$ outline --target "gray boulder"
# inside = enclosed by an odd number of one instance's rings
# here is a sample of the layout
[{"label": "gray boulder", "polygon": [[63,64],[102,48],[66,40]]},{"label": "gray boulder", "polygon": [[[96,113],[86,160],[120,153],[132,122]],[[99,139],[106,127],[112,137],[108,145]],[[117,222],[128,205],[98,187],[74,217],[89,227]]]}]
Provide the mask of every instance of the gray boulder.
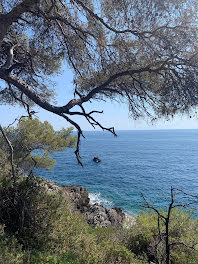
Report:
[{"label": "gray boulder", "polygon": [[87,223],[93,226],[98,226],[103,227],[114,226],[118,227],[122,225],[124,218],[125,220],[125,215],[120,208],[112,208],[108,210],[101,205],[97,204],[93,204],[95,205],[91,205],[89,209],[85,214],[85,216]]}]

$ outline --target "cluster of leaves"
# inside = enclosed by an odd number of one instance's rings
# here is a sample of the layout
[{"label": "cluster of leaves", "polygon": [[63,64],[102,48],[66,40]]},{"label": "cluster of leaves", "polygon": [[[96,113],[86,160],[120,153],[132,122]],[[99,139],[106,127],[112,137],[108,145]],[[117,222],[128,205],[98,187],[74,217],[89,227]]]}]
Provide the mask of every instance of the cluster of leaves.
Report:
[{"label": "cluster of leaves", "polygon": [[11,171],[11,167],[9,163],[8,162],[8,156],[1,148],[0,151],[0,169],[1,167],[0,174],[0,178],[1,180],[4,176],[5,175],[10,176]]},{"label": "cluster of leaves", "polygon": [[2,225],[0,225],[0,263],[15,264],[23,264],[23,260],[24,254],[22,251],[22,247],[13,236],[12,238],[7,236],[4,230],[4,226]]},{"label": "cluster of leaves", "polygon": [[[45,169],[51,169],[55,164],[55,159],[50,158],[49,154],[54,152],[63,150],[67,148],[67,147],[71,148],[75,146],[76,136],[72,136],[73,128],[63,129],[59,131],[55,131],[51,125],[46,121],[42,123],[37,118],[33,119],[23,117],[18,123],[16,127],[10,127],[4,129],[6,134],[10,141],[14,150],[13,157],[14,155],[14,164],[18,167],[26,171],[30,171],[33,167]],[[4,167],[8,164],[9,152],[9,148],[5,141],[3,135],[0,135],[0,162],[5,163]]]}]

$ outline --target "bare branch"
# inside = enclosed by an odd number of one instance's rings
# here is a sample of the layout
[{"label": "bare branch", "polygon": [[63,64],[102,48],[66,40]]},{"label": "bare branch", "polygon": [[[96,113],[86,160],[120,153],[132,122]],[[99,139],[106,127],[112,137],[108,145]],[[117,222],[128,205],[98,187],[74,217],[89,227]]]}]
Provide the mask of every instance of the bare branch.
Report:
[{"label": "bare branch", "polygon": [[20,116],[20,119],[19,117],[15,118],[15,120],[6,127],[8,128],[13,125],[16,121],[20,122],[21,120],[21,119],[29,117],[27,118],[30,118],[29,114],[28,116],[22,116],[24,115]]},{"label": "bare branch", "polygon": [[11,90],[12,95],[16,101],[17,101],[21,102],[24,107],[24,109],[25,107],[27,111],[30,119],[32,119],[32,115],[36,113],[37,112],[31,111],[30,110],[29,104],[24,101],[23,98],[23,93],[21,93],[21,97],[19,98],[17,97],[12,89],[10,84],[8,82],[9,88],[10,92]]},{"label": "bare branch", "polygon": [[58,114],[58,115],[63,117],[65,119],[76,128],[78,132],[77,136],[77,140],[76,149],[74,153],[75,153],[78,163],[83,167],[83,165],[80,159],[81,159],[79,152],[80,146],[80,142],[81,136],[85,138],[79,125],[75,122],[69,118],[64,114]]},{"label": "bare branch", "polygon": [[[157,248],[160,242],[164,239],[165,241],[166,260],[165,264],[170,264],[171,251],[171,247],[180,245],[185,247],[191,249],[195,250],[194,246],[198,244],[189,246],[187,245],[183,242],[178,241],[170,242],[170,228],[171,214],[172,210],[176,207],[181,207],[185,208],[192,204],[198,203],[198,197],[194,195],[189,195],[189,196],[197,199],[193,202],[191,202],[184,204],[175,204],[175,200],[177,195],[179,194],[183,194],[188,197],[188,194],[186,193],[182,190],[175,188],[171,187],[171,194],[170,192],[171,199],[170,203],[169,203],[167,212],[165,216],[160,213],[158,209],[151,205],[149,203],[145,198],[143,194],[141,194],[142,197],[144,201],[144,203],[143,207],[146,208],[152,209],[156,214],[157,212],[158,220],[158,232],[159,240],[157,244],[154,246]],[[161,233],[160,223],[160,219],[164,221],[163,222],[165,227],[165,233]]]},{"label": "bare branch", "polygon": [[144,205],[142,205],[142,207],[154,210],[161,219],[165,222],[164,220],[166,220],[166,217],[163,216],[159,211],[160,210],[157,210],[154,206],[150,205],[148,201],[146,199],[142,193],[141,192],[141,197],[142,197],[144,201]]}]

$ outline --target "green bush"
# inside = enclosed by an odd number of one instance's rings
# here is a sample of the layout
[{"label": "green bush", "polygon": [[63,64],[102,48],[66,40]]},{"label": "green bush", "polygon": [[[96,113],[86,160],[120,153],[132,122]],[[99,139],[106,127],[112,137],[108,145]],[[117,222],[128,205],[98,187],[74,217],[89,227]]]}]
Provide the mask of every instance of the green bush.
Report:
[{"label": "green bush", "polygon": [[49,252],[44,253],[39,252],[31,256],[31,263],[38,264],[79,264],[84,263],[79,258],[79,257],[72,252],[68,251],[68,252],[58,255],[47,253]]},{"label": "green bush", "polygon": [[14,185],[6,181],[3,182],[0,191],[0,223],[5,225],[5,232],[10,236],[15,236],[19,242],[23,245],[24,248],[39,248],[47,241],[52,225],[53,218],[56,212],[57,204],[58,206],[57,200],[51,195],[47,194],[46,190],[41,184],[42,181],[38,178],[33,177],[29,178],[25,177],[19,179]]},{"label": "green bush", "polygon": [[[85,221],[84,216],[76,212],[76,213],[70,211],[66,202],[65,204],[64,199],[62,205],[58,208],[56,221],[54,221],[54,227],[51,234],[51,243],[50,248],[53,249],[53,255],[59,256],[63,256],[69,252],[73,257],[78,258],[77,263],[88,264],[109,264],[114,263],[121,264],[139,263],[134,259],[134,255],[124,246],[120,244],[119,237],[119,232],[111,228],[94,228],[88,225]],[[62,262],[65,263],[71,263],[69,262]],[[75,264],[76,260],[73,260]]]},{"label": "green bush", "polygon": [[7,237],[4,231],[4,226],[0,225],[0,264],[22,264],[24,255],[22,251],[21,246],[18,244],[16,239],[12,237]]},{"label": "green bush", "polygon": [[[165,263],[165,242],[163,239],[159,242],[158,218],[156,214],[149,213],[144,211],[136,220],[136,224],[129,229],[125,230],[125,235],[126,247],[138,257],[144,259],[148,261],[154,261],[161,264]],[[193,264],[198,263],[198,256],[197,245],[194,250],[192,247],[193,245],[198,243],[198,220],[196,219],[191,211],[186,211],[174,209],[171,214],[170,222],[170,226],[169,237],[170,243],[178,243],[171,247],[171,258],[172,264]],[[160,220],[160,230],[162,235],[165,231],[165,227],[164,223]]]},{"label": "green bush", "polygon": [[[19,257],[19,261],[13,263],[38,264],[46,263],[53,264],[131,264],[135,264],[139,263],[134,259],[134,255],[124,246],[120,242],[120,230],[117,231],[112,228],[93,228],[87,224],[82,214],[76,212],[72,212],[70,204],[61,193],[48,192],[41,179],[32,177],[31,178],[23,177],[18,180],[14,186],[5,180],[1,185],[0,190],[0,223],[6,226],[4,236],[1,241],[15,241],[14,254]],[[9,253],[11,255],[5,256],[14,262],[15,257],[10,253],[9,248],[6,243],[5,254]],[[12,263],[12,262],[5,261],[4,263]]]}]

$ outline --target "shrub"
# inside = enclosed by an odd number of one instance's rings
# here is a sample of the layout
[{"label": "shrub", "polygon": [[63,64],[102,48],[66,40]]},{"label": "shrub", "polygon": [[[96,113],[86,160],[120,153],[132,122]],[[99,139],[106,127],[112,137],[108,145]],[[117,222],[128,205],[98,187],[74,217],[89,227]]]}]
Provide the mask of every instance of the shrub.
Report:
[{"label": "shrub", "polygon": [[4,231],[4,226],[0,225],[0,264],[22,264],[23,262],[23,257],[24,255],[21,249],[21,246],[18,244],[16,239],[12,237],[7,237]]},{"label": "shrub", "polygon": [[[93,228],[87,224],[82,214],[71,211],[71,206],[62,193],[54,192],[48,192],[42,179],[32,177],[23,177],[18,180],[15,185],[5,180],[1,183],[0,191],[0,263],[13,264],[11,263],[22,264],[119,264],[142,264],[151,261],[162,264],[165,263],[165,244],[163,239],[159,241],[158,219],[156,214],[144,212],[136,219],[136,224],[129,228],[117,230],[111,227],[107,228]],[[183,242],[171,248],[171,258],[172,264],[194,264],[198,263],[198,252],[189,248],[198,241],[198,221],[193,216],[192,212],[188,212],[179,210],[172,210],[170,222],[170,243]],[[164,233],[165,227],[161,219],[160,226],[161,233]]]},{"label": "shrub", "polygon": [[122,264],[138,263],[134,258],[134,256],[126,247],[122,245],[118,239],[120,231],[118,233],[115,229],[109,228],[94,228],[88,225],[85,220],[83,216],[77,212],[75,213],[68,210],[67,203],[63,201],[62,205],[58,208],[56,221],[54,222],[54,226],[51,236],[52,234],[51,244],[50,248],[54,248],[53,254],[59,256],[63,256],[69,252],[74,256],[79,258],[77,263],[88,264],[109,264],[113,263]]},{"label": "shrub", "polygon": [[[124,246],[119,242],[120,232],[112,228],[94,228],[88,225],[85,220],[83,215],[77,212],[72,212],[70,204],[61,193],[55,192],[48,193],[41,179],[33,177],[23,177],[18,180],[14,186],[9,182],[5,180],[0,187],[0,223],[5,225],[5,231],[4,238],[11,242],[13,236],[16,245],[14,253],[23,256],[23,262],[18,263],[31,264],[40,264],[44,263],[55,264],[137,264],[138,262],[134,259],[134,255]],[[9,255],[10,261],[14,260],[14,255]]]},{"label": "shrub", "polygon": [[55,215],[57,206],[57,200],[51,195],[47,194],[46,190],[41,184],[41,179],[33,177],[29,178],[27,177],[23,177],[18,180],[15,185],[12,184],[6,181],[3,182],[0,191],[0,223],[5,225],[5,232],[10,236],[14,235],[24,248],[40,248],[45,242],[48,238],[48,234],[50,233],[50,229],[52,225],[53,217]]},{"label": "shrub", "polygon": [[[144,259],[148,261],[154,261],[161,264],[165,263],[165,241],[162,239],[160,242],[159,238],[158,219],[156,214],[152,214],[147,212],[143,212],[137,219],[135,225],[129,229],[125,230],[126,242],[126,247],[138,257]],[[198,250],[192,249],[193,245],[198,243],[198,220],[194,216],[191,211],[186,211],[173,209],[170,221],[170,227],[169,238],[171,243],[175,243],[175,245],[171,247],[171,258],[172,264],[193,264],[198,263]],[[162,221],[160,221],[160,229],[162,235],[165,231],[165,227]]]}]

